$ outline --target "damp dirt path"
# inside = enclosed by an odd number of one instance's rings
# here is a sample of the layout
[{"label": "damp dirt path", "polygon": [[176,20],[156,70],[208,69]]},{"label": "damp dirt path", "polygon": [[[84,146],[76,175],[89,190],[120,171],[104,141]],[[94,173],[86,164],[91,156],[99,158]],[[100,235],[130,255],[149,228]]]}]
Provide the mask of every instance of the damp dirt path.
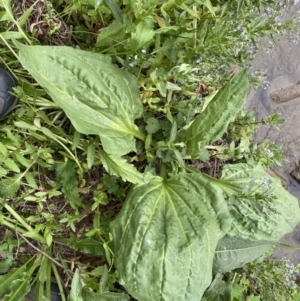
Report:
[{"label": "damp dirt path", "polygon": [[[300,162],[300,95],[297,94],[298,84],[300,80],[300,41],[291,41],[281,40],[275,43],[275,49],[269,51],[261,50],[255,57],[253,63],[253,70],[260,70],[267,74],[267,79],[270,83],[270,88],[259,90],[250,89],[247,100],[247,109],[253,111],[258,119],[265,118],[277,112],[281,112],[281,118],[285,119],[285,123],[279,126],[279,131],[273,128],[266,126],[259,129],[254,138],[257,143],[266,139],[276,142],[277,145],[282,145],[286,159],[283,163],[281,167],[275,169],[276,173],[287,180],[290,192],[298,198],[300,205],[300,186],[297,182],[293,180],[290,174]],[[281,249],[275,249],[274,255],[277,259],[285,257],[295,264],[300,262],[300,250]],[[283,237],[280,242],[300,247],[300,223],[293,232]],[[300,8],[300,1],[293,6],[291,11],[295,16],[299,16]],[[279,90],[289,88],[287,91]],[[283,103],[279,100],[285,100]],[[287,95],[286,99],[283,95]],[[294,89],[294,95],[292,89]]]}]

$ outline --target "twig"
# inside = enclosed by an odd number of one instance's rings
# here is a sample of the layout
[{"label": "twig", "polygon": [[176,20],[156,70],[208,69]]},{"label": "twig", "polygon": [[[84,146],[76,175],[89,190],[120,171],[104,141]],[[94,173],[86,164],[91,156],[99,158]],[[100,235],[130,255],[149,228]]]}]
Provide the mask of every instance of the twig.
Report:
[{"label": "twig", "polygon": [[214,161],[214,167],[213,176],[216,177],[217,169],[217,159],[215,156]]},{"label": "twig", "polygon": [[43,251],[37,247],[35,246],[26,238],[20,233],[18,233],[22,238],[23,239],[34,249],[39,252],[50,260],[58,266],[62,268],[62,269],[67,271],[71,274],[73,275],[74,273],[68,269],[67,269],[61,264],[53,258]]},{"label": "twig", "polygon": [[233,284],[237,275],[237,273],[235,273],[233,279],[231,283]]}]

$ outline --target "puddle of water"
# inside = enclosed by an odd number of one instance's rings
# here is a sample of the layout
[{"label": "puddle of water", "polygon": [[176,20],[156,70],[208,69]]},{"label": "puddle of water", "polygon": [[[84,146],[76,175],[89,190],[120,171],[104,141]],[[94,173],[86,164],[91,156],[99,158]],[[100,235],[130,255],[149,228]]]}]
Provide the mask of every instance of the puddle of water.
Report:
[{"label": "puddle of water", "polygon": [[[247,104],[247,109],[253,111],[258,120],[265,118],[277,112],[281,112],[281,118],[285,119],[285,123],[279,126],[280,130],[266,126],[260,128],[254,137],[256,144],[266,139],[276,142],[277,146],[282,144],[285,156],[288,161],[284,162],[282,167],[275,170],[289,181],[289,191],[300,200],[300,185],[291,178],[289,174],[300,161],[300,97],[289,101],[285,103],[277,103],[271,100],[269,96],[274,91],[297,84],[300,80],[300,58],[299,54],[300,42],[296,43],[282,40],[277,42],[275,48],[269,51],[260,51],[256,56],[253,62],[253,70],[260,70],[268,74],[267,80],[272,84],[268,89],[262,90],[257,90],[251,89],[248,95]],[[300,262],[300,250],[293,250],[280,248],[274,251],[274,256],[277,258],[285,257],[295,264]],[[283,237],[280,242],[300,247],[300,223],[293,232]],[[291,8],[295,13],[300,10],[300,2]]]}]

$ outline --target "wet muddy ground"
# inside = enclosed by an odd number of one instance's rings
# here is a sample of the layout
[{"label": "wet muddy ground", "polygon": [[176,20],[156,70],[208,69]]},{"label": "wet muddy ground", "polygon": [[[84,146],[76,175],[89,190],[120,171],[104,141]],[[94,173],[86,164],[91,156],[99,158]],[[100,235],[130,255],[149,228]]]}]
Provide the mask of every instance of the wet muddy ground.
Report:
[{"label": "wet muddy ground", "polygon": [[[296,85],[300,80],[300,41],[290,41],[282,40],[277,42],[274,49],[269,51],[261,50],[256,56],[253,63],[253,70],[261,70],[268,75],[267,79],[270,83],[270,87],[266,89],[258,90],[251,89],[248,94],[247,105],[248,109],[255,112],[255,116],[259,119],[265,118],[277,112],[281,112],[281,118],[285,119],[285,123],[280,126],[280,131],[268,126],[262,127],[259,129],[255,137],[255,142],[260,142],[266,139],[276,142],[277,145],[282,145],[286,159],[280,167],[274,169],[279,175],[287,180],[290,192],[297,197],[300,204],[300,185],[289,175],[300,162],[300,96],[295,92],[293,98],[285,102],[277,102],[271,99],[274,94],[280,94],[280,89],[288,88],[290,89],[299,89]],[[280,249],[275,250],[274,255],[278,258],[287,257],[292,263],[300,263],[300,250]],[[293,233],[289,234],[282,238],[281,242],[283,243],[300,247],[300,223]],[[293,8],[294,13],[299,17],[300,5],[298,2]]]}]

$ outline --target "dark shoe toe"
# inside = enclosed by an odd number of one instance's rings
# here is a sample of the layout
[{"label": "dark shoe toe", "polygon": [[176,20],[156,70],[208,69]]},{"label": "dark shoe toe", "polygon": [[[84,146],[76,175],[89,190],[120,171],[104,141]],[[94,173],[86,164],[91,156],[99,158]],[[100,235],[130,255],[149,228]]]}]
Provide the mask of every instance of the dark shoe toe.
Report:
[{"label": "dark shoe toe", "polygon": [[6,115],[13,109],[17,102],[18,98],[10,93],[13,92],[13,89],[17,84],[12,75],[10,72],[1,67],[0,68],[0,118],[2,118]]}]

